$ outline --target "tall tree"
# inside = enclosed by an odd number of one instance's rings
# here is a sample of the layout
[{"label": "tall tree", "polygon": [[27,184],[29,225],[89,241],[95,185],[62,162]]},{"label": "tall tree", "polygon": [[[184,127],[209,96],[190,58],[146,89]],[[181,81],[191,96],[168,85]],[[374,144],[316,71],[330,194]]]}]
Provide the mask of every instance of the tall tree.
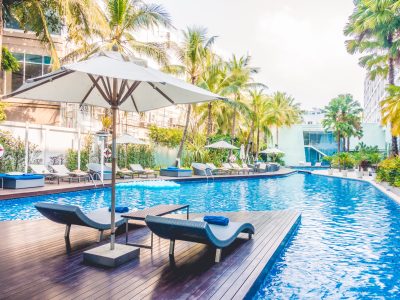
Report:
[{"label": "tall tree", "polygon": [[276,144],[279,145],[279,128],[283,126],[290,126],[296,124],[300,122],[302,118],[302,112],[300,108],[300,104],[295,102],[294,98],[290,96],[283,92],[275,92],[272,96],[269,102],[268,109],[266,113],[266,117],[268,121],[268,123],[275,126],[276,134]]},{"label": "tall tree", "polygon": [[161,5],[153,4],[146,4],[139,0],[109,0],[106,2],[105,19],[104,26],[98,25],[96,31],[92,34],[96,34],[100,37],[93,42],[91,40],[87,41],[83,41],[79,47],[64,57],[63,61],[85,58],[94,53],[104,50],[110,50],[115,46],[118,51],[127,55],[138,54],[147,56],[162,64],[166,64],[168,60],[165,43],[147,42],[140,41],[134,35],[142,30],[146,30],[154,28],[158,26],[172,27],[170,16]]},{"label": "tall tree", "polygon": [[[326,131],[331,130],[333,131],[336,137],[337,145],[337,152],[339,153],[341,150],[341,140],[346,137],[350,138],[352,136],[359,136],[361,128],[361,115],[362,111],[361,107],[359,103],[353,99],[352,95],[348,94],[343,94],[331,100],[325,108],[325,116],[321,123]],[[346,149],[344,144],[342,148]]]},{"label": "tall tree", "polygon": [[387,98],[380,103],[381,107],[382,119],[382,123],[385,125],[391,125],[392,136],[400,136],[400,87],[392,85],[387,88],[389,94]]},{"label": "tall tree", "polygon": [[[264,84],[254,83],[252,75],[258,73],[259,69],[254,67],[250,66],[251,58],[249,55],[238,57],[234,54],[228,62],[228,67],[231,93],[233,94],[234,101],[239,102],[241,101],[242,95],[246,92],[249,87],[254,86],[258,86],[262,88],[266,87]],[[237,111],[237,107],[234,105],[233,110],[231,130],[231,135],[232,141],[235,137],[236,129]]]},{"label": "tall tree", "polygon": [[[205,69],[205,60],[207,53],[214,42],[216,37],[208,37],[206,28],[193,26],[195,27],[188,27],[183,33],[183,42],[178,46],[174,47],[178,57],[180,64],[172,65],[167,65],[164,69],[165,71],[179,75],[185,76],[188,82],[197,85],[201,76]],[[177,161],[181,159],[184,145],[187,137],[189,124],[190,122],[192,106],[188,104],[185,125],[177,156]]]},{"label": "tall tree", "polygon": [[270,135],[270,130],[269,128],[271,120],[268,117],[268,112],[271,100],[269,96],[265,94],[264,89],[259,89],[255,88],[249,90],[248,102],[248,106],[250,110],[249,116],[251,124],[250,125],[249,135],[247,143],[249,146],[250,142],[250,139],[252,139],[255,132],[256,143],[256,147],[255,149],[256,153],[255,157],[258,157],[260,148],[260,137],[262,132],[265,136]]},{"label": "tall tree", "polygon": [[[400,16],[399,11],[400,5],[400,1],[394,0],[360,0],[355,3],[355,8],[353,14],[349,17],[349,21],[345,28],[345,34],[354,37],[346,42],[347,49],[350,54],[359,53],[366,54],[360,58],[360,64],[368,70],[370,78],[373,80],[378,76],[386,77],[390,85],[394,85],[395,75],[394,73],[395,63],[399,58],[400,38],[399,32],[400,24]],[[399,153],[396,136],[392,136],[392,154],[396,156]]]}]

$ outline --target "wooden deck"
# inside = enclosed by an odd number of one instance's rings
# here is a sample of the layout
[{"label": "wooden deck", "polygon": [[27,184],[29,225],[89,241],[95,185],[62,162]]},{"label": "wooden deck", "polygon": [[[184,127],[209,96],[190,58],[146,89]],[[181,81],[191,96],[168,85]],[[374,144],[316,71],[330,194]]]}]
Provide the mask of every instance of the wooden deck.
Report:
[{"label": "wooden deck", "polygon": [[[71,235],[72,252],[67,255],[63,238],[64,226],[45,220],[0,222],[0,230],[2,238],[0,245],[0,299],[177,299],[241,299],[257,288],[259,275],[271,266],[274,257],[282,248],[300,221],[300,213],[288,210],[272,212],[251,212],[223,213],[233,220],[249,220],[255,225],[256,233],[253,240],[239,239],[230,247],[223,250],[221,263],[214,264],[214,249],[204,245],[180,241],[176,241],[175,257],[174,261],[169,260],[168,253],[169,241],[155,237],[153,251],[142,249],[139,258],[115,269],[101,268],[82,264],[82,251],[96,246],[97,231],[77,226],[72,228]],[[149,232],[146,227],[132,225],[129,239],[149,243]],[[119,235],[116,241],[123,243],[125,235]],[[191,218],[201,216],[193,214]]]},{"label": "wooden deck", "polygon": [[[100,182],[96,180],[96,186],[91,182],[87,183],[81,182],[82,183],[74,182],[70,183],[66,182],[60,182],[60,184],[54,183],[46,183],[44,187],[20,189],[0,189],[0,200],[4,200],[50,194],[67,192],[99,188],[103,188]],[[279,171],[266,173],[231,175],[215,175],[214,179],[228,179],[232,178],[234,179],[254,177],[265,177],[282,176],[297,172],[293,169],[281,168]],[[167,180],[182,181],[203,180],[207,177],[194,175],[191,177],[185,177],[181,178],[161,176],[157,177],[156,180]],[[117,182],[126,182],[134,180],[155,180],[155,178],[144,178],[129,179],[118,179]],[[107,179],[104,183],[105,188],[111,186],[111,181]]]}]

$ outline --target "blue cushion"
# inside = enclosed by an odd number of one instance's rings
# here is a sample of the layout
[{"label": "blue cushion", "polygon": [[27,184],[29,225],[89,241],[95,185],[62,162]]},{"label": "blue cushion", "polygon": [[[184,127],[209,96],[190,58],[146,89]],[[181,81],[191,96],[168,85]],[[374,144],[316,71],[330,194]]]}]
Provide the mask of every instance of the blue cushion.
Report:
[{"label": "blue cushion", "polygon": [[191,172],[189,173],[193,172],[191,170],[183,169],[176,168],[174,169],[166,168],[168,169],[161,169],[161,171],[165,171],[180,172]]},{"label": "blue cushion", "polygon": [[226,226],[229,224],[229,218],[221,216],[204,216],[203,220],[208,223],[210,224]]},{"label": "blue cushion", "polygon": [[43,179],[44,177],[45,176],[38,174],[32,174],[14,175],[0,174],[0,177],[6,180],[26,180]]},{"label": "blue cushion", "polygon": [[[124,213],[129,212],[129,207],[122,207],[122,206],[120,207],[116,206],[115,208],[115,212],[118,213]],[[111,212],[111,205],[109,208],[109,212]]]}]

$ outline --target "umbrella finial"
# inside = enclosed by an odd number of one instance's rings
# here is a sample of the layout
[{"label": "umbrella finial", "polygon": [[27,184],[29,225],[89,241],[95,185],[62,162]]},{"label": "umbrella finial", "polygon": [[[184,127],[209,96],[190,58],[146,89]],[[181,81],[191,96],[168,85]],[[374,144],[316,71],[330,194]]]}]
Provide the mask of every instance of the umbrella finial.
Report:
[{"label": "umbrella finial", "polygon": [[112,51],[116,51],[117,53],[118,49],[118,45],[114,44],[112,47]]}]

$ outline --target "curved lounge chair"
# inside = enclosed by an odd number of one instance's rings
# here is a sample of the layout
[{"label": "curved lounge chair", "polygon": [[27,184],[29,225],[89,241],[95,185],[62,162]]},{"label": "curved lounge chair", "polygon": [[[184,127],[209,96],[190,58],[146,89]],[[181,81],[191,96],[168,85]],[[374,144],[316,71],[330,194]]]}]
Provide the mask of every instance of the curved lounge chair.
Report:
[{"label": "curved lounge chair", "polygon": [[[39,202],[35,204],[35,208],[43,215],[49,219],[55,222],[66,225],[65,236],[66,242],[69,243],[69,237],[71,225],[78,225],[93,228],[99,230],[99,234],[98,243],[102,238],[103,231],[112,228],[110,223],[111,217],[108,207],[101,208],[90,212],[85,215],[78,206]],[[121,214],[115,213],[116,227],[119,227],[125,223],[125,219],[121,217]]]},{"label": "curved lounge chair", "polygon": [[191,164],[194,174],[194,175],[203,176],[213,175],[211,169],[204,164],[200,163],[192,163],[192,166]]},{"label": "curved lounge chair", "polygon": [[249,223],[235,222],[231,222],[226,226],[213,225],[202,221],[183,220],[179,219],[160,217],[148,215],[145,220],[146,224],[152,232],[162,238],[169,239],[170,241],[170,249],[169,253],[172,257],[174,253],[175,240],[181,240],[206,244],[216,247],[215,263],[220,261],[222,248],[229,246],[236,239],[240,233],[249,233],[249,240],[255,232],[254,226]]}]

